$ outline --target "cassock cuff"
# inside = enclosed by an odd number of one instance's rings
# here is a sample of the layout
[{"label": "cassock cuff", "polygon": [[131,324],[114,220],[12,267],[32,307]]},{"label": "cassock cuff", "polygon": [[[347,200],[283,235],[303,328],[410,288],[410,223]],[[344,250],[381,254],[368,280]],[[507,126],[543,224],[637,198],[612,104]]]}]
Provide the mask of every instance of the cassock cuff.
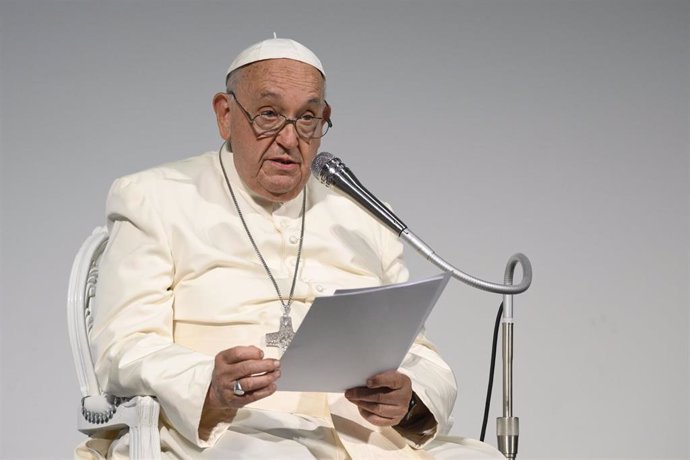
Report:
[{"label": "cassock cuff", "polygon": [[212,363],[207,381],[205,382],[203,396],[195,395],[195,416],[192,421],[192,426],[195,426],[194,437],[192,439],[197,446],[203,449],[213,447],[224,433],[230,425],[230,423],[222,421],[216,424],[210,431],[208,438],[205,440],[199,437],[199,430],[201,422],[202,413],[207,394],[211,383],[214,365]]},{"label": "cassock cuff", "polygon": [[[426,415],[422,416],[414,417],[408,422],[403,421],[401,424],[393,427],[407,442],[412,447],[418,449],[422,448],[431,442],[438,435],[438,421],[430,408],[429,398],[425,395],[424,397],[419,394],[425,392],[422,388],[412,380],[412,388],[414,395],[427,409]],[[407,375],[403,368],[400,372]]]}]

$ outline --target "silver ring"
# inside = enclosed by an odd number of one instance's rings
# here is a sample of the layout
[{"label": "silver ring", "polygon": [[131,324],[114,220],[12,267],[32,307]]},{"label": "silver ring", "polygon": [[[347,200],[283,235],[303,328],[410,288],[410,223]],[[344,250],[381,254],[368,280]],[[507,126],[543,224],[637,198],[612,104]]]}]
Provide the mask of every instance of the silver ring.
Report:
[{"label": "silver ring", "polygon": [[233,393],[237,396],[242,396],[246,393],[245,392],[242,387],[239,380],[235,380],[233,387]]}]

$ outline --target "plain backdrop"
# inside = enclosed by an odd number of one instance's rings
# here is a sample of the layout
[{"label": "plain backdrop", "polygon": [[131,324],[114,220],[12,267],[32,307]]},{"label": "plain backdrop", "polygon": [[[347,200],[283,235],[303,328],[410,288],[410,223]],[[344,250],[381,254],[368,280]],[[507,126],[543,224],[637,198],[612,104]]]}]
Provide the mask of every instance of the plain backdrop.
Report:
[{"label": "plain backdrop", "polygon": [[[539,0],[469,1],[332,1],[150,2],[0,1],[1,256],[2,330],[0,458],[68,458],[82,437],[75,428],[80,396],[68,342],[65,311],[66,288],[73,256],[93,227],[104,224],[104,196],[115,177],[217,148],[220,143],[210,105],[212,95],[223,88],[225,70],[238,51],[273,34],[302,41],[320,56],[326,69],[335,126],[321,146],[344,160],[370,190],[391,204],[409,227],[457,267],[488,280],[501,281],[508,256],[519,251],[531,257],[535,279],[529,292],[516,297],[514,410],[521,422],[520,459],[689,458],[689,202],[690,2],[659,0],[543,1]],[[428,331],[456,373],[460,386],[453,433],[478,438],[486,388],[492,327],[500,298],[452,281],[428,321]],[[408,251],[413,279],[436,273],[436,269]],[[487,439],[495,445],[495,417],[500,415],[500,378],[495,389]]]}]

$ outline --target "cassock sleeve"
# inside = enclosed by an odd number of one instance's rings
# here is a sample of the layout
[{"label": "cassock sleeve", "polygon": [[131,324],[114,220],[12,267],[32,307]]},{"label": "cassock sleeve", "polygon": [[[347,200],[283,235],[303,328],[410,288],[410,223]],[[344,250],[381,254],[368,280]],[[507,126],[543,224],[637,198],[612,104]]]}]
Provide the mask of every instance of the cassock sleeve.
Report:
[{"label": "cassock sleeve", "polygon": [[206,442],[198,437],[198,427],[203,405],[214,367],[214,358],[173,343],[173,296],[174,263],[169,235],[159,216],[153,182],[123,178],[115,181],[109,193],[106,208],[110,238],[100,264],[90,340],[97,376],[102,389],[108,393],[119,396],[152,395],[160,402],[164,420],[195,445],[203,448],[213,445],[225,427],[218,425]]},{"label": "cassock sleeve", "polygon": [[[410,377],[413,391],[429,410],[435,420],[421,420],[408,428],[396,427],[397,431],[407,439],[411,446],[420,448],[427,444],[439,434],[444,434],[448,433],[453,423],[451,415],[457,395],[457,385],[453,372],[440,356],[434,346],[426,337],[422,330],[406,355],[399,369],[400,372]],[[403,260],[403,244],[394,234],[381,226],[384,232],[381,237],[384,250],[381,258],[385,284],[402,282],[407,281],[409,274]],[[420,431],[416,427],[423,427]]]}]

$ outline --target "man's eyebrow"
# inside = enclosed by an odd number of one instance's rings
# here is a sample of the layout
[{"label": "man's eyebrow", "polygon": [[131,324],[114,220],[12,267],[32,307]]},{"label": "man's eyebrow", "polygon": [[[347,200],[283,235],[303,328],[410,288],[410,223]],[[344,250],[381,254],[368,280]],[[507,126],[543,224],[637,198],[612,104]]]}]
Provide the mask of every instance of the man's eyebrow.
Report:
[{"label": "man's eyebrow", "polygon": [[269,98],[276,99],[280,98],[279,94],[269,90],[264,90],[259,93],[259,97],[264,98]]}]

